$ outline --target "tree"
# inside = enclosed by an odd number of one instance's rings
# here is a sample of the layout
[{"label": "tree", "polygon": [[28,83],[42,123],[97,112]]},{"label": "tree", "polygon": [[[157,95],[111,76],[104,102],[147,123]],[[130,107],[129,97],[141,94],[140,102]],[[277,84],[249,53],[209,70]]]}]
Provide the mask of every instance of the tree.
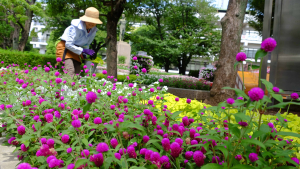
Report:
[{"label": "tree", "polygon": [[36,3],[36,0],[12,0],[8,1],[4,0],[0,0],[0,12],[4,15],[2,15],[1,19],[6,25],[9,24],[12,29],[11,30],[9,38],[8,39],[8,35],[5,39],[2,43],[3,48],[12,48],[15,50],[23,51],[27,42],[29,35],[30,28],[33,15],[36,14],[34,15],[44,16],[42,8],[41,3]]},{"label": "tree", "polygon": [[[260,36],[262,36],[263,27],[264,11],[265,4],[265,0],[249,0],[249,13],[254,16],[254,19],[249,21],[249,25],[259,32]],[[272,36],[273,32],[274,14],[275,4],[275,0],[273,0],[272,14],[271,23],[271,35],[269,36]]]},{"label": "tree", "polygon": [[205,101],[210,104],[214,105],[225,100],[230,97],[234,97],[234,91],[231,90],[221,89],[226,86],[234,88],[237,74],[237,70],[234,70],[235,56],[240,50],[240,43],[243,24],[247,2],[249,0],[229,0],[228,8],[225,16],[221,19],[222,31],[221,49],[219,59],[212,88],[210,92],[210,97],[208,101]]}]

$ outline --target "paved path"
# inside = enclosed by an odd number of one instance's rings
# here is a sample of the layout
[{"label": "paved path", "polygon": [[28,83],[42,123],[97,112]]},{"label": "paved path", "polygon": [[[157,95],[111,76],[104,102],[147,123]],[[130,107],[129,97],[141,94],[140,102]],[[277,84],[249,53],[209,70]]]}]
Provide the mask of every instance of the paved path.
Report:
[{"label": "paved path", "polygon": [[[4,146],[2,145],[6,139],[5,140],[5,136],[1,137],[0,138],[0,169],[15,169],[17,164],[20,162],[17,157],[17,155],[16,153],[12,153],[15,149],[15,147],[11,146]],[[0,125],[1,127],[1,122]],[[1,115],[1,111],[0,113]]]}]

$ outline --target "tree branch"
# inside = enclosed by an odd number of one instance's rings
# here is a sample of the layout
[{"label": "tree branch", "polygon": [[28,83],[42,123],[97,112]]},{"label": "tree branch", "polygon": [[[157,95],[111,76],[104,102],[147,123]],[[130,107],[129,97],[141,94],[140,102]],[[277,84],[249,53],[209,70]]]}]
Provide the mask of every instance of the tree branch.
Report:
[{"label": "tree branch", "polygon": [[24,26],[23,28],[22,22],[21,24],[19,19],[17,22],[20,27],[21,27],[23,33],[24,30],[25,32]]}]

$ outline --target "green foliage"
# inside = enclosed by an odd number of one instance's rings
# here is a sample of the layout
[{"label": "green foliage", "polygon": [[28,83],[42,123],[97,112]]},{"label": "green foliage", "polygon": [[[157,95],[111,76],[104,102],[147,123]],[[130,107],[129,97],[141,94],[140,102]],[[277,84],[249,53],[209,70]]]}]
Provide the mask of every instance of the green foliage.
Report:
[{"label": "green foliage", "polygon": [[174,78],[168,77],[170,78],[163,78],[163,82],[159,84],[162,86],[165,86],[177,88],[189,89],[200,90],[210,90],[210,86],[205,84],[200,81],[191,80],[178,78]]},{"label": "green foliage", "polygon": [[199,76],[199,71],[201,70],[190,70],[188,76],[192,76],[198,78]]},{"label": "green foliage", "polygon": [[27,65],[32,65],[30,66],[37,65],[46,65],[48,61],[49,62],[53,65],[56,64],[56,56],[54,55],[43,55],[38,53],[28,52],[23,52],[6,50],[0,49],[0,60],[3,61],[4,61],[4,65],[5,67],[12,63],[14,63],[20,65],[20,68],[23,68],[28,67],[23,64],[27,63]]},{"label": "green foliage", "polygon": [[125,56],[118,56],[118,63],[121,64],[125,64],[126,60],[127,57]]},{"label": "green foliage", "polygon": [[[121,75],[117,75],[118,82],[134,82],[137,78],[137,76],[136,75]],[[105,75],[101,73],[97,73],[96,76],[98,79],[107,79],[107,75]],[[129,79],[128,81],[127,76],[129,77]]]}]

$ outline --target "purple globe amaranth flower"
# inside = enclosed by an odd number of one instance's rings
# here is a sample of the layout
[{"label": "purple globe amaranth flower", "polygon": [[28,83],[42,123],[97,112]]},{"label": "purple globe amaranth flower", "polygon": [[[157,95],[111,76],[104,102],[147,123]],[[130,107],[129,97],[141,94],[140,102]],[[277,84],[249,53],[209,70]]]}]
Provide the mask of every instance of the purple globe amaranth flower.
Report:
[{"label": "purple globe amaranth flower", "polygon": [[53,122],[53,115],[50,113],[48,113],[44,116],[48,124],[49,123]]},{"label": "purple globe amaranth flower", "polygon": [[102,123],[102,119],[100,117],[96,117],[94,120],[94,124],[101,124]]},{"label": "purple globe amaranth flower", "polygon": [[25,134],[26,131],[24,130],[27,129],[23,126],[20,126],[17,128],[18,134],[22,135]]},{"label": "purple globe amaranth flower", "polygon": [[274,128],[274,124],[270,122],[269,124],[268,122],[268,126],[271,128]]},{"label": "purple globe amaranth flower", "polygon": [[217,156],[213,156],[212,159],[212,163],[219,163],[220,162],[220,158]]},{"label": "purple globe amaranth flower", "polygon": [[115,153],[114,155],[116,159],[117,158],[119,161],[121,159],[121,155],[119,153]]},{"label": "purple globe amaranth flower", "polygon": [[206,158],[204,154],[200,151],[195,151],[193,155],[193,158],[197,166],[200,167],[204,164],[204,159]]},{"label": "purple globe amaranth flower", "polygon": [[56,60],[57,62],[61,62],[63,60],[59,57],[57,57]]},{"label": "purple globe amaranth flower", "polygon": [[127,154],[128,154],[130,158],[136,158],[137,156],[136,151],[135,153],[135,148],[133,146],[129,146],[127,149]]},{"label": "purple globe amaranth flower", "polygon": [[257,87],[255,87],[251,89],[248,93],[249,96],[252,101],[257,101],[261,100],[264,96],[264,92],[261,88]]},{"label": "purple globe amaranth flower", "polygon": [[275,39],[271,38],[268,38],[264,40],[261,44],[261,49],[267,52],[272,52],[275,48],[277,45],[277,43]]},{"label": "purple globe amaranth flower", "polygon": [[20,163],[16,169],[32,169],[31,165],[27,163],[21,163],[21,165]]},{"label": "purple globe amaranth flower", "polygon": [[71,153],[72,152],[72,148],[71,147],[67,149],[67,153]]},{"label": "purple globe amaranth flower", "polygon": [[281,90],[277,87],[273,87],[272,90],[276,93],[277,93]]},{"label": "purple globe amaranth flower", "polygon": [[150,157],[150,161],[154,163],[158,163],[160,160],[160,154],[157,152],[153,152]]},{"label": "purple globe amaranth flower", "polygon": [[53,148],[55,143],[56,142],[52,139],[48,139],[47,142],[47,146],[48,144],[49,148]]},{"label": "purple globe amaranth flower", "polygon": [[90,92],[87,93],[86,98],[87,102],[90,104],[94,103],[96,101],[97,97],[96,93],[90,91]]},{"label": "purple globe amaranth flower", "polygon": [[85,149],[81,152],[81,156],[84,157],[88,157],[90,153],[89,150]]},{"label": "purple globe amaranth flower", "polygon": [[235,103],[235,100],[232,98],[228,98],[227,101],[227,103],[231,105]]},{"label": "purple globe amaranth flower", "polygon": [[75,128],[77,128],[81,127],[81,121],[79,120],[73,120],[72,122],[72,126]]},{"label": "purple globe amaranth flower", "polygon": [[120,154],[122,155],[126,153],[127,152],[125,148],[121,148],[119,151]]},{"label": "purple globe amaranth flower", "polygon": [[96,148],[96,152],[97,151],[101,153],[106,152],[109,150],[109,147],[106,143],[102,142],[98,144]]},{"label": "purple globe amaranth flower", "polygon": [[75,168],[75,164],[73,163],[72,163],[68,165],[67,168],[68,169],[74,169]]},{"label": "purple globe amaranth flower", "polygon": [[179,100],[178,96],[177,98],[176,96],[175,101],[178,102]]},{"label": "purple globe amaranth flower", "polygon": [[240,155],[236,155],[235,157],[238,161],[242,160],[242,156]]},{"label": "purple globe amaranth flower", "polygon": [[168,169],[171,168],[171,165],[169,161],[169,157],[167,156],[162,156],[160,159],[160,164],[162,164],[164,169]]},{"label": "purple globe amaranth flower", "polygon": [[137,60],[137,57],[135,56],[134,55],[133,60]]},{"label": "purple globe amaranth flower", "polygon": [[65,134],[66,135],[63,135],[61,139],[63,143],[68,143],[69,141],[69,137],[70,139],[69,135]]},{"label": "purple globe amaranth flower", "polygon": [[294,100],[299,98],[299,95],[296,93],[292,93],[291,96],[292,100],[293,98]]},{"label": "purple globe amaranth flower", "polygon": [[20,147],[23,152],[26,152],[28,149],[29,148],[24,145],[26,144],[22,144],[21,147]]},{"label": "purple globe amaranth flower", "polygon": [[257,161],[258,159],[258,155],[255,153],[250,153],[249,156],[250,161],[253,162]]},{"label": "purple globe amaranth flower", "polygon": [[162,83],[163,81],[163,79],[159,79],[159,82]]},{"label": "purple globe amaranth flower", "polygon": [[175,141],[176,142],[181,146],[182,146],[183,142],[184,141],[180,138],[176,138]]},{"label": "purple globe amaranth flower", "polygon": [[143,142],[146,143],[148,142],[150,138],[148,138],[150,137],[146,135],[144,136],[143,137]]},{"label": "purple globe amaranth flower", "polygon": [[298,164],[299,166],[299,159],[296,157],[292,157],[291,160],[292,160]]},{"label": "purple globe amaranth flower", "polygon": [[188,126],[190,124],[189,121],[188,117],[186,116],[182,118],[182,123],[183,121],[184,126]]},{"label": "purple globe amaranth flower", "polygon": [[164,140],[163,138],[161,142],[163,147],[165,151],[169,151],[170,149],[170,140],[168,138],[164,138]]},{"label": "purple globe amaranth flower", "polygon": [[146,148],[142,148],[140,151],[141,156],[142,155],[146,155],[145,154],[147,150]]},{"label": "purple globe amaranth flower", "polygon": [[181,146],[179,146],[181,145],[176,142],[174,142],[170,145],[171,151],[171,155],[173,158],[177,158],[180,154],[182,150]]},{"label": "purple globe amaranth flower", "polygon": [[244,100],[244,98],[242,97],[237,97],[238,100]]},{"label": "purple globe amaranth flower", "polygon": [[147,72],[147,69],[143,68],[142,67],[142,72],[145,73]]},{"label": "purple globe amaranth flower", "polygon": [[240,52],[236,55],[236,59],[238,62],[245,61],[247,58],[246,54],[242,52]]},{"label": "purple globe amaranth flower", "polygon": [[191,130],[190,128],[190,137],[193,138],[194,138],[194,136],[196,132],[196,130],[192,128]]},{"label": "purple globe amaranth flower", "polygon": [[185,159],[189,160],[189,158],[190,160],[193,155],[193,151],[187,151],[185,154]]},{"label": "purple globe amaranth flower", "polygon": [[150,158],[153,152],[152,150],[146,150],[145,155],[145,160],[150,160]]},{"label": "purple globe amaranth flower", "polygon": [[60,78],[56,78],[55,81],[58,85],[59,84],[62,82],[62,79]]},{"label": "purple globe amaranth flower", "polygon": [[237,123],[239,124],[239,125],[243,127],[249,126],[248,125],[248,123],[246,122],[241,121]]},{"label": "purple globe amaranth flower", "polygon": [[90,157],[90,161],[94,162],[97,167],[101,167],[103,165],[104,159],[102,153],[98,153],[100,154],[95,154]]},{"label": "purple globe amaranth flower", "polygon": [[191,99],[187,99],[187,101],[186,101],[189,105],[191,103]]},{"label": "purple globe amaranth flower", "polygon": [[110,141],[111,146],[114,148],[116,148],[118,144],[118,142],[116,138],[112,138]]}]

